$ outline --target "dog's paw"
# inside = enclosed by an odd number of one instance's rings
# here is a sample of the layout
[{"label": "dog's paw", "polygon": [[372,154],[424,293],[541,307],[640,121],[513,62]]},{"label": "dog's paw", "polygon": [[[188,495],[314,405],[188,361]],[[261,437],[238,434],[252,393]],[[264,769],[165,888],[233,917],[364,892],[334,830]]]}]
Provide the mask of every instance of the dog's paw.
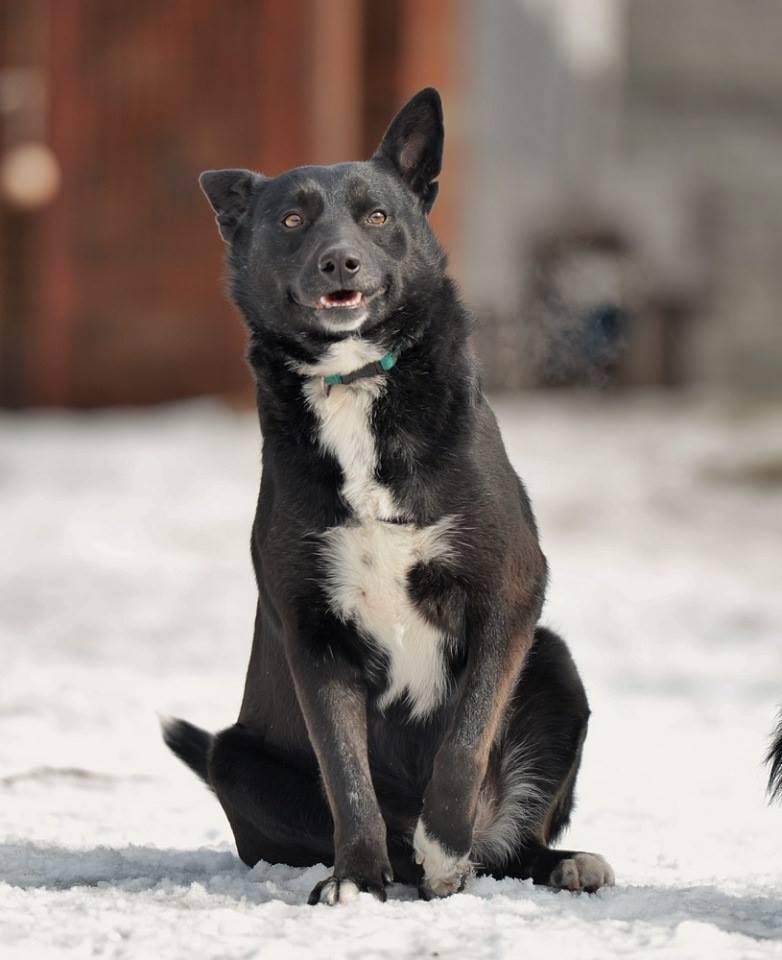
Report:
[{"label": "dog's paw", "polygon": [[419,896],[425,900],[449,896],[462,890],[473,871],[469,856],[453,854],[443,847],[438,840],[428,834],[422,820],[418,820],[413,840],[415,860],[423,868],[424,874],[419,886]]},{"label": "dog's paw", "polygon": [[561,860],[551,874],[549,883],[552,887],[577,892],[593,893],[602,887],[614,885],[615,881],[614,872],[606,860],[600,855],[581,852],[573,855],[573,857]]},{"label": "dog's paw", "polygon": [[333,875],[318,883],[309,895],[308,902],[311,906],[320,903],[329,905],[344,904],[355,900],[359,893],[364,892],[370,893],[381,902],[385,902],[386,898],[385,884],[392,882],[393,878],[390,869],[385,869],[377,881],[356,875],[340,877]]}]

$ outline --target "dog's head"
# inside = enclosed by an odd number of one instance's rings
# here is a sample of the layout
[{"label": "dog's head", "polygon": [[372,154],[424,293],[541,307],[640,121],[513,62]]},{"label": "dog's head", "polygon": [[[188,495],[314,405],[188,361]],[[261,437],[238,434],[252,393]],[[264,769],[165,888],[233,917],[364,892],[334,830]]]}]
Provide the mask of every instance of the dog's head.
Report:
[{"label": "dog's head", "polygon": [[242,169],[207,171],[201,175],[200,184],[214,210],[222,238],[228,243],[232,294],[254,334],[267,334],[300,344],[329,342],[359,332],[364,336],[377,332],[414,296],[421,296],[442,273],[445,260],[426,219],[437,193],[443,146],[442,108],[438,93],[430,87],[420,92],[395,116],[374,156],[368,161],[295,168],[273,178]]}]

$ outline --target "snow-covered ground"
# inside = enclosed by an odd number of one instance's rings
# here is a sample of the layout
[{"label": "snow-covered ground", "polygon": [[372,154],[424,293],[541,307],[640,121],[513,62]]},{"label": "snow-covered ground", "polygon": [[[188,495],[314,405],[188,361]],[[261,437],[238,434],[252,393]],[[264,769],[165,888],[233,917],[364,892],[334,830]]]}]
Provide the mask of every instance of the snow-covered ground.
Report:
[{"label": "snow-covered ground", "polygon": [[208,793],[160,743],[156,713],[178,714],[213,729],[234,721],[252,629],[253,584],[247,545],[259,466],[259,442],[254,417],[202,401],[152,412],[4,416],[0,422],[0,954],[5,958],[65,957],[168,958],[571,957],[782,958],[782,809],[765,806],[762,759],[782,689],[782,409],[711,399],[530,397],[496,403],[512,459],[531,490],[553,574],[545,620],[564,632],[585,677],[594,713],[580,780],[580,802],[566,843],[605,853],[616,869],[617,887],[592,897],[553,892],[516,881],[477,880],[452,899],[425,904],[397,885],[384,905],[363,895],[351,906],[308,908],[305,896],[326,869],[260,865],[250,872],[238,861],[223,814]]}]

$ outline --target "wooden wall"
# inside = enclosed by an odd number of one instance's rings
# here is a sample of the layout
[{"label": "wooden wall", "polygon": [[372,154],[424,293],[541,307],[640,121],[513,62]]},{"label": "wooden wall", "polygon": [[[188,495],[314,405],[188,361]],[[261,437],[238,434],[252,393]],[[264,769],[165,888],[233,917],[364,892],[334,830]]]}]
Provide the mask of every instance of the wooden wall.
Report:
[{"label": "wooden wall", "polygon": [[[271,174],[305,162],[332,162],[369,154],[394,110],[418,88],[432,82],[447,96],[452,88],[458,5],[445,0],[176,0],[163,4],[150,0],[0,0],[0,76],[22,69],[39,79],[46,96],[37,105],[23,104],[3,113],[1,150],[6,157],[23,142],[38,141],[51,152],[59,170],[60,187],[49,201],[24,210],[0,188],[0,225],[3,251],[15,250],[14,267],[0,270],[0,403],[86,406],[156,402],[203,393],[242,393],[250,383],[243,361],[244,333],[219,284],[222,251],[211,216],[195,182],[199,172],[207,167],[248,166]],[[434,222],[446,242],[452,229],[453,201],[445,189]]]}]

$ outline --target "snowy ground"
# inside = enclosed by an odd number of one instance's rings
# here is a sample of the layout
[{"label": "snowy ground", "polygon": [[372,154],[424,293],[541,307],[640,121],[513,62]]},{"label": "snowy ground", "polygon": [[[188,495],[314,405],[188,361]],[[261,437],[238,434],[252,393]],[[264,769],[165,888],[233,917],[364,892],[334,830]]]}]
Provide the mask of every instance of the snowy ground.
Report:
[{"label": "snowy ground", "polygon": [[594,713],[580,783],[580,802],[567,843],[603,852],[615,866],[618,886],[593,897],[558,894],[517,881],[474,880],[465,893],[441,902],[419,903],[406,888],[394,887],[384,906],[363,895],[352,906],[307,908],[305,895],[326,870],[260,865],[250,872],[237,860],[226,823],[214,799],[161,746],[155,713],[175,713],[214,729],[235,719],[250,640],[254,599],[247,541],[257,482],[259,441],[253,417],[201,401],[156,412],[0,417],[0,731],[0,952],[4,958],[72,957],[165,958],[573,957],[782,958],[782,810],[765,807],[762,758],[782,688],[780,545],[782,541],[782,409],[711,400],[525,398],[496,404],[511,455],[531,490],[553,574],[545,620],[566,633],[586,681]]}]

